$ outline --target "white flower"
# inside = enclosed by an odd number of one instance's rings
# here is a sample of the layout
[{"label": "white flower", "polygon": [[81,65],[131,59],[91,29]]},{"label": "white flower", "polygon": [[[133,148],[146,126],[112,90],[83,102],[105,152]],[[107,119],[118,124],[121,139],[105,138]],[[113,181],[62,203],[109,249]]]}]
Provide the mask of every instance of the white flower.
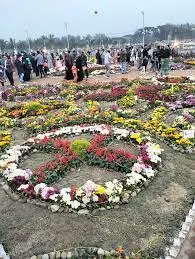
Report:
[{"label": "white flower", "polygon": [[20,185],[21,186],[17,189],[19,190],[23,190],[28,189],[29,185],[30,184],[24,184]]},{"label": "white flower", "polygon": [[50,199],[54,201],[55,201],[59,200],[57,199],[59,195],[60,194],[52,194],[54,195],[50,195],[49,198]]},{"label": "white flower", "polygon": [[135,179],[132,177],[128,178],[127,179],[127,184],[128,186],[136,184],[135,183]]},{"label": "white flower", "polygon": [[113,184],[117,184],[118,182],[117,178],[116,180],[115,178],[113,181]]},{"label": "white flower", "polygon": [[140,174],[132,172],[131,175],[133,179],[134,179],[136,184],[140,182],[141,180],[145,181],[146,179]]},{"label": "white flower", "polygon": [[93,202],[98,202],[99,199],[97,195],[93,195],[92,198]]},{"label": "white flower", "polygon": [[71,202],[71,207],[74,209],[79,209],[77,208],[81,205],[80,202],[79,202],[76,200],[72,201]]},{"label": "white flower", "polygon": [[110,196],[108,200],[111,204],[111,202],[115,203],[119,203],[120,199],[120,197],[118,196]]},{"label": "white flower", "polygon": [[107,195],[109,195],[110,196],[113,192],[114,184],[110,181],[105,183],[106,189],[106,191],[105,191]]},{"label": "white flower", "polygon": [[163,149],[161,149],[159,145],[154,143],[149,142],[146,144],[147,148],[146,150],[149,157],[151,161],[151,162],[156,163],[161,162],[161,157],[159,155],[162,153]]},{"label": "white flower", "polygon": [[76,196],[81,197],[82,196],[84,192],[82,188],[79,188],[76,192]]},{"label": "white flower", "polygon": [[11,170],[17,169],[17,164],[15,163],[11,163],[7,165],[7,168]]},{"label": "white flower", "polygon": [[72,188],[64,188],[60,190],[60,195],[67,194],[65,193],[70,193],[71,189]]},{"label": "white flower", "polygon": [[24,180],[29,180],[29,175],[26,171],[26,170],[19,169],[15,168],[17,169],[11,169],[13,170],[8,169],[4,171],[4,175],[7,179],[8,181],[12,181],[15,177],[20,176],[22,176],[26,179]]},{"label": "white flower", "polygon": [[150,167],[149,168],[145,168],[144,171],[147,177],[149,178],[154,176],[155,175],[155,171]]},{"label": "white flower", "polygon": [[34,190],[37,196],[46,186],[46,184],[44,183],[39,183],[41,184],[37,184],[34,188]]},{"label": "white flower", "polygon": [[112,200],[114,203],[118,203],[120,201],[120,197],[119,196],[115,196]]},{"label": "white flower", "polygon": [[86,196],[85,195],[82,199],[82,201],[85,205],[86,204],[90,202],[90,198]]},{"label": "white flower", "polygon": [[71,197],[69,193],[64,193],[62,196],[62,202],[63,202],[68,205],[71,205]]}]

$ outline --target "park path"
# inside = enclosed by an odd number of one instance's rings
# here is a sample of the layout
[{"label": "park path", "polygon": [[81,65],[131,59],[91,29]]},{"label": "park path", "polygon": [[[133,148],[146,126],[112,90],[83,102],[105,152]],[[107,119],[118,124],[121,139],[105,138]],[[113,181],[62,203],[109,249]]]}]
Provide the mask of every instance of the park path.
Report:
[{"label": "park path", "polygon": [[[88,81],[88,82],[92,83],[99,82],[106,82],[119,81],[122,79],[120,78],[125,78],[129,80],[132,80],[136,78],[145,78],[155,76],[155,74],[153,73],[148,73],[144,74],[134,68],[133,68],[126,74],[116,74],[112,75],[109,77],[103,76],[94,76],[89,78]],[[49,77],[43,78],[37,78],[39,79],[34,78],[30,83],[31,84],[54,84],[62,82],[64,80],[64,76],[57,76],[55,77],[51,75]],[[195,69],[190,69],[192,70],[182,70],[170,71],[170,76],[181,76],[194,77],[195,79]],[[17,86],[19,83],[18,78],[16,74],[15,73],[14,78]]]}]

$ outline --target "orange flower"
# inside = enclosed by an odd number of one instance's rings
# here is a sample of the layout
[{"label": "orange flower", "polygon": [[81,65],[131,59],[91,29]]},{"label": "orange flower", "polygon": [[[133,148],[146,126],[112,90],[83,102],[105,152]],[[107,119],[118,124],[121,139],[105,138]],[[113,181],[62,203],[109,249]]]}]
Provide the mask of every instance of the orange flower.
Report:
[{"label": "orange flower", "polygon": [[123,254],[124,250],[122,247],[123,246],[119,246],[116,250],[120,255]]}]

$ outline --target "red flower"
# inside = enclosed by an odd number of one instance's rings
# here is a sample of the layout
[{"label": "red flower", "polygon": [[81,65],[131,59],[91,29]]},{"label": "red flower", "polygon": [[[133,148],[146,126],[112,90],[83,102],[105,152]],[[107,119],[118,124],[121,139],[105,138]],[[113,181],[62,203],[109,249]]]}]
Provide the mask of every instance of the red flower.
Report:
[{"label": "red flower", "polygon": [[39,172],[43,172],[45,168],[45,165],[44,164],[40,164],[38,168],[38,169]]},{"label": "red flower", "polygon": [[74,200],[77,189],[78,189],[77,186],[76,187],[75,185],[71,187],[70,196],[71,196],[71,200]]},{"label": "red flower", "polygon": [[37,183],[42,183],[44,180],[44,178],[39,176],[37,179]]},{"label": "red flower", "polygon": [[52,172],[54,170],[55,166],[55,162],[51,161],[48,165],[49,168]]},{"label": "red flower", "polygon": [[117,158],[115,154],[108,153],[107,156],[108,156],[108,160],[110,163],[114,161],[115,159],[116,161],[116,157]]}]

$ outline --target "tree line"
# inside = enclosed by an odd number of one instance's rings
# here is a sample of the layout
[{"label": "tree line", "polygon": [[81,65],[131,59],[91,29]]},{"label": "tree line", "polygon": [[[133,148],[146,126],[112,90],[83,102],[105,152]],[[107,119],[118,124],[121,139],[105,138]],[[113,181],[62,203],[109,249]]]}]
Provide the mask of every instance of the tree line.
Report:
[{"label": "tree line", "polygon": [[[126,44],[138,44],[142,42],[143,33],[143,29],[138,29],[134,34],[126,35],[118,37],[112,37],[105,34],[100,34],[81,36],[76,36],[70,35],[59,38],[52,34],[47,36],[43,35],[38,38],[34,39],[28,38],[30,39],[16,41],[15,39],[11,38],[8,40],[0,39],[0,49],[1,53],[13,51],[15,49],[19,51],[23,50],[28,51],[30,46],[31,50],[43,49],[45,46],[47,49],[54,50],[67,48],[69,40],[69,44],[70,48],[96,48],[104,46],[107,47],[110,45],[115,46],[120,46]],[[158,41],[172,40],[176,39],[180,40],[185,39],[195,39],[195,25],[187,23],[178,25],[170,24],[166,24],[155,27],[145,27],[144,31],[145,39],[145,43],[148,44]]]}]

